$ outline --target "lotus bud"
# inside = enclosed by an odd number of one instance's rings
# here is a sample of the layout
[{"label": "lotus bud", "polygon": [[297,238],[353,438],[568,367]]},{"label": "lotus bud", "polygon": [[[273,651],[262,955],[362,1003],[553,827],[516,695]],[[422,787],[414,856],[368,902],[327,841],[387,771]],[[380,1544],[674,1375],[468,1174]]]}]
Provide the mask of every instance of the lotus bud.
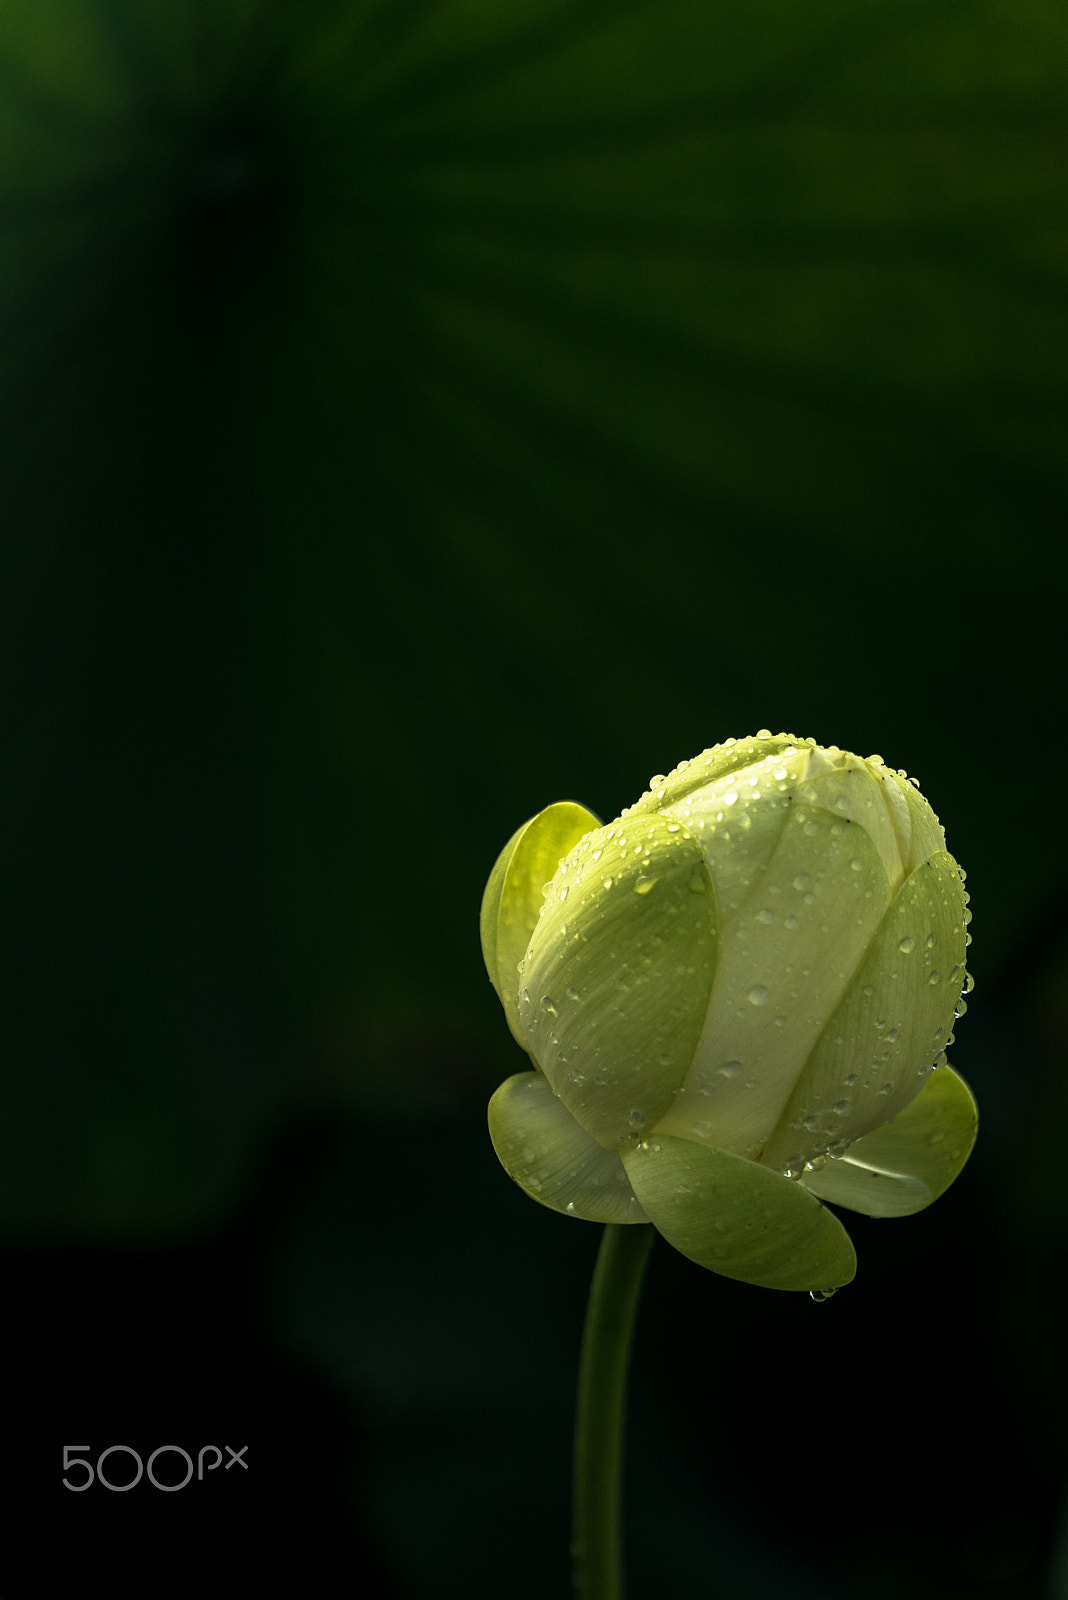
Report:
[{"label": "lotus bud", "polygon": [[767,731],[716,746],[660,778],[610,826],[572,802],[551,806],[517,830],[494,866],[482,904],[482,942],[486,965],[513,1032],[534,1066],[502,1083],[489,1104],[490,1135],[503,1167],[528,1195],[556,1211],[598,1222],[649,1222],[685,1256],[724,1276],[769,1287],[827,1292],[851,1280],[855,1271],[854,1247],[827,1201],[873,1216],[905,1216],[931,1204],[960,1173],[974,1142],[978,1115],[969,1088],[945,1062],[955,1017],[965,1010],[968,895],[937,818],[913,782],[881,761]]}]

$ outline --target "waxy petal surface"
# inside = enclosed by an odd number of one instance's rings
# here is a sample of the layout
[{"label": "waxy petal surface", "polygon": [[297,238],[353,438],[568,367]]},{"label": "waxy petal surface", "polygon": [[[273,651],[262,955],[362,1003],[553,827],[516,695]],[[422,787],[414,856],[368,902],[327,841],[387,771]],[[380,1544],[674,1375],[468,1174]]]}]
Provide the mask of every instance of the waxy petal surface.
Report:
[{"label": "waxy petal surface", "polygon": [[[707,1020],[685,1088],[661,1125],[663,1131],[700,1140],[759,1161],[832,1014],[847,990],[889,903],[889,888],[875,845],[864,830],[836,820],[823,809],[799,805],[784,794],[773,798],[784,820],[774,853],[733,917],[722,922],[720,955]],[[733,837],[724,843],[714,830],[704,838],[713,882],[718,882],[719,853],[733,854]]]},{"label": "waxy petal surface", "polygon": [[781,751],[810,743],[784,735],[754,736],[722,743],[709,748],[693,759],[682,762],[670,773],[651,783],[650,788],[624,816],[640,811],[654,811],[680,803],[693,792]]}]

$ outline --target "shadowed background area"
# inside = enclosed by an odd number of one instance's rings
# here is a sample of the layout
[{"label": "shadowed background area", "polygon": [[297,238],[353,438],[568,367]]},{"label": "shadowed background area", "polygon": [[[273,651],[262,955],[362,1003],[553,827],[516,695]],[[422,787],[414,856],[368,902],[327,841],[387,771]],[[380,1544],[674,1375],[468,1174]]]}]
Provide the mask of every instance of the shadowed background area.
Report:
[{"label": "shadowed background area", "polygon": [[[1056,0],[308,0],[8,0],[0,17],[0,809],[4,1071],[0,1086],[0,1229],[6,1285],[0,1578],[5,1600],[36,1600],[106,1568],[117,1593],[303,1580],[343,1565],[353,1592],[395,1600],[528,1600],[566,1593],[570,1417],[583,1304],[600,1231],[533,1207],[500,1171],[485,1133],[485,1100],[522,1064],[479,960],[478,900],[497,851],[525,816],[568,796],[609,818],[683,756],[766,725],[884,757],[917,777],[970,876],[976,991],[952,1058],[980,1100],[981,1142],[962,1180],[930,1213],[890,1225],[851,1219],[858,1280],[828,1305],[721,1281],[657,1246],[636,1344],[628,1489],[634,1597],[810,1595],[826,1600],[1068,1595],[1061,1296],[1068,1203],[1056,1156],[1066,1099],[1063,675],[1068,19]],[[63,1488],[63,1447],[248,1445],[248,1457],[176,1492]],[[120,1485],[134,1470],[120,1451],[104,1469]]]}]

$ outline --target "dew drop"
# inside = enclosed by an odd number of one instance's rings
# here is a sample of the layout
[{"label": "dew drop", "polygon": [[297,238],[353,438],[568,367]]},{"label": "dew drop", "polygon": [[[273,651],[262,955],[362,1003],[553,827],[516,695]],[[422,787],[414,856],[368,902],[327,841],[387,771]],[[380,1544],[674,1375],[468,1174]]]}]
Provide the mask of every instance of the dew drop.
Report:
[{"label": "dew drop", "polygon": [[810,887],[811,879],[809,874],[802,872],[795,876],[792,886],[799,892],[807,891]]},{"label": "dew drop", "polygon": [[916,939],[911,936],[907,936],[899,942],[898,947],[899,952],[903,954],[909,954],[913,952],[916,946]]},{"label": "dew drop", "polygon": [[837,1292],[837,1288],[810,1290],[810,1298],[817,1303],[822,1303],[833,1297]]},{"label": "dew drop", "polygon": [[732,1079],[738,1075],[742,1069],[742,1063],[738,1060],[729,1060],[723,1067],[719,1069],[719,1075],[727,1079]]},{"label": "dew drop", "polygon": [[769,996],[769,990],[764,986],[759,984],[752,987],[748,994],[749,1003],[755,1006],[762,1006],[767,1003]]},{"label": "dew drop", "polygon": [[541,999],[541,1007],[544,1012],[551,1016],[557,1016],[558,1013],[553,1001],[549,995],[543,995]]}]

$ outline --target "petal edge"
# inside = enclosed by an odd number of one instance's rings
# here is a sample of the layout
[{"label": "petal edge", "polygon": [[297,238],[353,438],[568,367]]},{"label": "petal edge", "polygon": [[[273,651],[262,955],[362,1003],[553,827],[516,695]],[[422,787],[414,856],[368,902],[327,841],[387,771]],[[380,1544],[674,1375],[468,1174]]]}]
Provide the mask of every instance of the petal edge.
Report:
[{"label": "petal edge", "polygon": [[923,1210],[948,1189],[968,1160],[977,1135],[978,1111],[967,1083],[948,1065],[933,1072],[918,1096],[891,1122],[859,1138],[841,1158],[802,1178],[805,1188],[819,1198],[874,1217],[901,1217]]},{"label": "petal edge", "polygon": [[771,1289],[820,1291],[837,1288],[852,1280],[857,1266],[853,1246],[838,1218],[802,1187],[774,1171],[732,1153],[673,1136],[653,1136],[623,1155],[623,1162],[641,1206],[667,1242],[696,1263],[724,1276]]},{"label": "petal edge", "polygon": [[584,1131],[553,1093],[541,1072],[515,1074],[498,1088],[487,1108],[490,1134],[496,1154],[511,1178],[533,1199],[550,1209],[586,1220],[605,1223],[636,1223],[648,1221],[635,1196],[617,1151],[606,1150]]}]

